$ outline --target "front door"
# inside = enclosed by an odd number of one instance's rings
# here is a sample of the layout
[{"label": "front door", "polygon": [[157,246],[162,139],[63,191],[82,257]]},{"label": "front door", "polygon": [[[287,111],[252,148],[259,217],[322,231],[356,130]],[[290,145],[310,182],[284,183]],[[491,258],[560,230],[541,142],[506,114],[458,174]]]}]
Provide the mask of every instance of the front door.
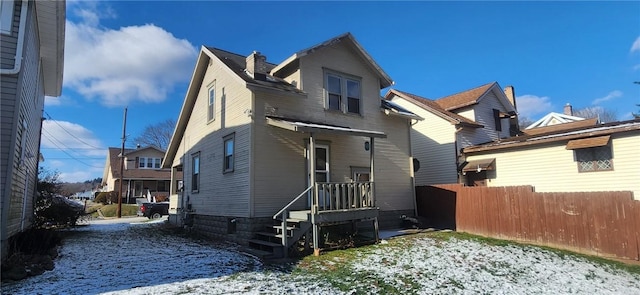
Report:
[{"label": "front door", "polygon": [[[327,145],[317,144],[315,146],[315,177],[316,182],[329,182],[330,180],[329,150],[329,148]],[[323,190],[318,192],[319,205],[322,206],[325,204],[325,194]],[[310,192],[308,199],[309,208],[312,203],[311,197],[313,196]]]}]

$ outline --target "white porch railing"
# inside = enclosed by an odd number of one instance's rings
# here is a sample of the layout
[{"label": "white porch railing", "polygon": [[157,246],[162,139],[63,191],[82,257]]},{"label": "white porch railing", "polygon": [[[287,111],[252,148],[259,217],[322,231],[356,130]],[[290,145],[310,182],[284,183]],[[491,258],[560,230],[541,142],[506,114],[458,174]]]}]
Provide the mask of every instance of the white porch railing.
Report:
[{"label": "white porch railing", "polygon": [[373,182],[333,182],[321,183],[317,183],[312,206],[317,205],[318,211],[345,210],[374,207],[375,203],[372,191]]},{"label": "white porch railing", "polygon": [[318,249],[318,224],[316,224],[315,217],[320,212],[357,210],[364,208],[372,208],[376,207],[373,190],[373,182],[316,182],[315,185],[311,185],[275,214],[273,215],[273,219],[281,218],[281,243],[284,248],[284,254],[286,258],[289,244],[287,232],[287,219],[289,216],[290,208],[302,198],[311,192],[311,222],[313,225],[313,232],[314,254]]}]

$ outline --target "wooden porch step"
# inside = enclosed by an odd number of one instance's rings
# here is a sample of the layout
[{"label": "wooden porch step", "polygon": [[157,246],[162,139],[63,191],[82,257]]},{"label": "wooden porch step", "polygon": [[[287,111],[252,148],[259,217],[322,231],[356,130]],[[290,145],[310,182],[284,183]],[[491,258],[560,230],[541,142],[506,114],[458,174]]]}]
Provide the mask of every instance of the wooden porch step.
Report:
[{"label": "wooden porch step", "polygon": [[271,242],[257,239],[252,239],[248,241],[250,244],[252,243],[274,248],[278,247],[282,247],[282,245],[278,243]]},{"label": "wooden porch step", "polygon": [[[273,232],[258,232],[255,234],[264,237],[268,239],[276,239],[281,240],[282,238],[282,234]],[[289,237],[291,236],[286,236]]]},{"label": "wooden porch step", "polygon": [[306,221],[310,220],[310,218],[311,210],[301,210],[297,211],[289,211],[289,218],[287,219],[296,219],[300,221]]}]

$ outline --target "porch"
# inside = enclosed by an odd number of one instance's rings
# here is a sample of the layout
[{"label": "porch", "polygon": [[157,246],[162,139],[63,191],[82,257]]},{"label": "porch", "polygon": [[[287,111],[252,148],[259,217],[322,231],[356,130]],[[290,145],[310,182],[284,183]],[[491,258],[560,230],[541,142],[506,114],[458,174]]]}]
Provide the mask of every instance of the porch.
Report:
[{"label": "porch", "polygon": [[[266,231],[257,233],[256,238],[248,242],[252,248],[271,252],[271,257],[287,257],[289,249],[303,242],[306,249],[312,244],[314,254],[319,256],[320,250],[321,227],[341,224],[356,223],[366,221],[373,223],[374,239],[378,242],[378,219],[379,209],[376,204],[375,194],[374,169],[375,138],[387,138],[383,132],[366,130],[281,118],[267,117],[267,123],[272,126],[308,135],[306,151],[308,178],[309,186],[280,210],[273,215],[274,225]],[[349,181],[335,182],[330,181],[328,147],[322,144],[316,144],[316,134],[329,134],[343,136],[351,136],[364,137],[368,139],[365,143],[365,149],[369,154],[367,167],[361,164],[357,171],[353,169]],[[306,200],[306,207],[301,205]],[[308,210],[298,210],[302,207]]]}]

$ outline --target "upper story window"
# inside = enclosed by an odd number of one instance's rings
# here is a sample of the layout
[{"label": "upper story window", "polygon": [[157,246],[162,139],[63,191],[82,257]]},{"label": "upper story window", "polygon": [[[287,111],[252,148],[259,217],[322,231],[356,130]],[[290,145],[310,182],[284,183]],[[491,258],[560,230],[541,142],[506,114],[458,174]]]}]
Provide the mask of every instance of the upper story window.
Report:
[{"label": "upper story window", "polygon": [[224,138],[224,157],[223,172],[225,173],[234,171],[235,161],[234,162],[235,146],[235,134],[231,134],[225,137]]},{"label": "upper story window", "polygon": [[330,110],[337,110],[346,113],[361,114],[361,83],[359,78],[343,74],[332,72],[325,72],[325,79],[326,83],[325,87],[327,95],[326,102],[326,108]]},{"label": "upper story window", "polygon": [[139,157],[138,160],[138,168],[141,169],[159,169],[161,166],[162,158],[141,157]]},{"label": "upper story window", "polygon": [[215,93],[216,95],[215,86],[215,80],[210,86],[208,92],[208,101],[207,120],[211,121],[215,119]]},{"label": "upper story window", "polygon": [[0,33],[10,35],[12,30],[13,19],[14,9],[14,0],[2,0],[0,3]]}]

